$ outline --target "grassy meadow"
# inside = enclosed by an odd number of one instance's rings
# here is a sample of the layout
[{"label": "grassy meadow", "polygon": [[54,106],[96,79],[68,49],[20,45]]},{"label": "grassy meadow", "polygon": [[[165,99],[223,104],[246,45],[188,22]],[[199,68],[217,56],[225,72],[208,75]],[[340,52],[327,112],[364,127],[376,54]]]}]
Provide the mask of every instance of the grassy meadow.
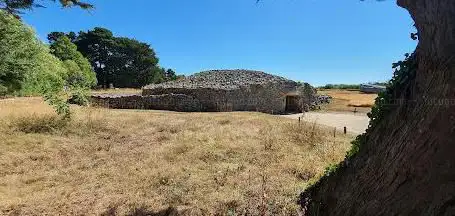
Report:
[{"label": "grassy meadow", "polygon": [[162,210],[176,209],[184,215],[298,215],[297,199],[299,194],[309,183],[322,174],[326,166],[341,161],[349,148],[352,137],[339,134],[333,137],[333,131],[311,123],[303,123],[299,126],[297,121],[261,113],[247,112],[217,113],[185,113],[158,111],[112,110],[84,107],[72,107],[73,115],[70,121],[60,120],[40,98],[14,98],[0,101],[0,214],[13,215],[150,215]]},{"label": "grassy meadow", "polygon": [[329,90],[318,90],[319,95],[320,94],[332,96],[332,102],[325,107],[325,110],[330,111],[343,111],[341,112],[349,111],[351,112],[355,110],[359,112],[366,113],[370,111],[373,106],[378,95],[376,94],[371,94],[363,93],[357,90],[348,90],[333,89]]}]

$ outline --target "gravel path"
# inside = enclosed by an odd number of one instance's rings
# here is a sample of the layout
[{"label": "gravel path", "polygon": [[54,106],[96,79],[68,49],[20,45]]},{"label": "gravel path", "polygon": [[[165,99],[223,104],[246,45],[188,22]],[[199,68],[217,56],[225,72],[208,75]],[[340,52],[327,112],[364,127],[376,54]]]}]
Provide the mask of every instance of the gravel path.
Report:
[{"label": "gravel path", "polygon": [[[325,112],[307,112],[303,116],[303,120],[311,122],[316,122],[316,123],[337,128],[337,130],[343,130],[346,125],[348,133],[359,134],[364,133],[369,123],[369,119],[366,114],[360,113],[356,114],[352,113],[347,113]],[[297,119],[302,116],[302,114],[294,114],[290,115],[285,115],[282,117]]]}]

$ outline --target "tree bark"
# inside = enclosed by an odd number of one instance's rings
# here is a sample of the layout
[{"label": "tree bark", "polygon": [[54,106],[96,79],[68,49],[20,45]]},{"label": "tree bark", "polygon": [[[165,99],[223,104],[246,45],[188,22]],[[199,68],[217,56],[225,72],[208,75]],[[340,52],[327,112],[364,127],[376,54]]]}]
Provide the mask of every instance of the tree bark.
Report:
[{"label": "tree bark", "polygon": [[307,215],[455,215],[455,0],[398,0],[397,4],[408,10],[414,20],[418,33],[419,42],[415,54],[419,65],[416,73],[394,97],[403,103],[394,108],[377,126],[367,131],[366,141],[354,158],[335,174],[321,181],[320,185],[302,194],[302,203]]}]

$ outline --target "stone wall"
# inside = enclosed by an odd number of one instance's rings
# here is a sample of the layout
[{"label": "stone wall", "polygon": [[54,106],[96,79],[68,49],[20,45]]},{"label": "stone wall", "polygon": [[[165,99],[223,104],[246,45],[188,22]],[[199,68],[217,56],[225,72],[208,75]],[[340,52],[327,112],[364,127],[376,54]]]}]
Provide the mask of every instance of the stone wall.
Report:
[{"label": "stone wall", "polygon": [[142,95],[132,94],[107,94],[93,95],[91,99],[92,106],[96,106],[117,109],[145,109],[166,110],[190,112],[218,112],[241,111],[257,111],[266,113],[279,114],[285,113],[286,105],[286,98],[290,93],[297,98],[299,111],[307,111],[310,104],[313,99],[314,90],[305,85],[298,87],[291,85],[283,85],[283,83],[272,83],[265,85],[251,85],[247,87],[232,89],[196,88],[192,89],[182,88],[163,88],[143,89]]},{"label": "stone wall", "polygon": [[285,105],[286,94],[291,91],[295,91],[296,89],[294,85],[284,85],[281,83],[272,83],[264,85],[252,85],[245,87],[230,89],[198,88],[189,89],[187,88],[161,88],[143,89],[143,96],[168,94],[173,93],[187,95],[197,99],[202,104],[201,111],[258,111],[268,113],[275,113],[277,114],[285,112]]},{"label": "stone wall", "polygon": [[91,98],[91,104],[95,106],[116,109],[150,109],[161,110],[184,111],[201,111],[201,106],[200,102],[196,99],[190,96],[179,94],[174,94],[152,95],[148,96],[136,95],[129,95],[125,94],[121,95],[105,95],[93,95]]}]

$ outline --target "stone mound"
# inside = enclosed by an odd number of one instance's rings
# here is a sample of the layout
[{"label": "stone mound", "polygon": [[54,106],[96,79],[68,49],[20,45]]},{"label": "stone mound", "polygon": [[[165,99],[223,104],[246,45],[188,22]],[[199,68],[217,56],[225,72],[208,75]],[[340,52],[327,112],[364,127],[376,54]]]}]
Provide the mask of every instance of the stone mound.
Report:
[{"label": "stone mound", "polygon": [[181,80],[149,85],[144,87],[145,89],[166,88],[182,88],[191,89],[202,88],[225,89],[236,89],[247,86],[252,85],[264,85],[270,83],[284,83],[297,84],[293,81],[289,80],[282,77],[273,75],[261,71],[245,70],[239,70],[213,70],[201,72],[187,77]]}]

